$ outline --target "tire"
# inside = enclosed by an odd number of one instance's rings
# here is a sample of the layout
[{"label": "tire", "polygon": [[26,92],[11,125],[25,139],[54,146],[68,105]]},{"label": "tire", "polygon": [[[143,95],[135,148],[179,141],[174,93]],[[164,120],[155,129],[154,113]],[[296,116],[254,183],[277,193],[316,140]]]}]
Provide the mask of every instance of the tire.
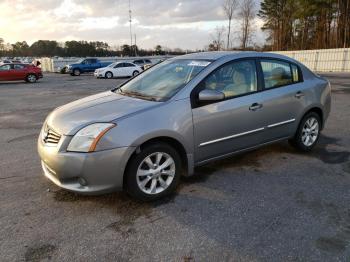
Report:
[{"label": "tire", "polygon": [[25,80],[27,81],[25,82],[34,83],[37,81],[37,78],[35,74],[28,74]]},{"label": "tire", "polygon": [[81,73],[82,72],[78,69],[74,69],[73,72],[74,77],[75,76],[79,76]]},{"label": "tire", "polygon": [[320,135],[321,127],[321,121],[320,117],[317,113],[313,112],[310,112],[305,115],[301,121],[294,137],[290,140],[289,139],[290,144],[299,150],[303,152],[308,152],[312,150],[317,143],[318,140]]},{"label": "tire", "polygon": [[113,78],[113,73],[109,71],[105,73],[105,78],[109,79]]},{"label": "tire", "polygon": [[134,71],[132,75],[134,77],[140,73],[138,71]]},{"label": "tire", "polygon": [[[130,159],[126,173],[126,189],[129,195],[141,201],[152,201],[160,199],[167,195],[171,194],[175,190],[182,172],[182,165],[180,157],[177,151],[172,147],[164,143],[153,143],[141,150],[141,152],[135,155]],[[146,159],[149,159],[148,164],[146,163]]]}]

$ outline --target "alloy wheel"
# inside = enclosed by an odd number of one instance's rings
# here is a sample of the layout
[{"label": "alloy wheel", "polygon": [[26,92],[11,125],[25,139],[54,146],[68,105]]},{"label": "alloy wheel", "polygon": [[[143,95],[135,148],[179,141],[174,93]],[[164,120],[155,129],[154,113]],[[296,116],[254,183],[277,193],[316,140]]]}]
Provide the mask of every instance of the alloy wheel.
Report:
[{"label": "alloy wheel", "polygon": [[27,80],[31,83],[37,82],[36,81],[36,76],[32,74],[30,75],[28,75]]},{"label": "alloy wheel", "polygon": [[146,156],[139,166],[137,170],[136,178],[138,187],[146,194],[158,194],[164,191],[170,186],[173,181],[176,172],[175,163],[174,159],[168,154],[164,152],[156,152]]},{"label": "alloy wheel", "polygon": [[311,117],[307,119],[303,127],[302,132],[302,137],[301,135],[302,142],[305,146],[309,147],[313,145],[317,139],[319,134],[319,125],[318,121],[315,117]]}]

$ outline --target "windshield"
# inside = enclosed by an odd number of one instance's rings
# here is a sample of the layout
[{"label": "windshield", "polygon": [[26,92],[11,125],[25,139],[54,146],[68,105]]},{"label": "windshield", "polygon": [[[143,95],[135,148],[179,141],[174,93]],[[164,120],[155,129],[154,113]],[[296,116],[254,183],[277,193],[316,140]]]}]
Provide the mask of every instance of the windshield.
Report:
[{"label": "windshield", "polygon": [[76,64],[80,64],[84,61],[86,60],[84,59],[79,59],[76,63]]},{"label": "windshield", "polygon": [[109,67],[113,67],[120,62],[116,62],[114,63],[113,63],[107,66]]},{"label": "windshield", "polygon": [[170,98],[182,88],[201,71],[210,64],[210,61],[204,60],[192,60],[178,59],[176,60],[172,60],[166,61],[146,71],[137,77],[128,82],[120,88],[118,90],[121,94],[139,97],[156,101],[163,101]]}]

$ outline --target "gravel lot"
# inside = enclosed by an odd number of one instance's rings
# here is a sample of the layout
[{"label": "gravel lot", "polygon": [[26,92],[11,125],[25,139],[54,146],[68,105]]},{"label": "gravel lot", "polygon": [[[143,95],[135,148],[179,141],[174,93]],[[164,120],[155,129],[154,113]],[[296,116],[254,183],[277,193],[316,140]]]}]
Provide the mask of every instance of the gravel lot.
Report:
[{"label": "gravel lot", "polygon": [[135,202],[123,193],[117,193],[93,197],[81,196],[63,191],[43,177],[36,149],[36,140],[44,118],[53,108],[81,97],[110,89],[126,79],[109,80],[95,79],[89,75],[74,77],[56,74],[46,74],[37,84],[15,83],[0,83],[0,261],[70,261],[74,260],[85,261],[350,261],[350,74],[327,74],[333,85],[332,112],[318,145],[311,154],[299,154],[286,143],[280,143],[198,168],[194,177],[183,179],[176,195],[158,202],[146,204]]}]

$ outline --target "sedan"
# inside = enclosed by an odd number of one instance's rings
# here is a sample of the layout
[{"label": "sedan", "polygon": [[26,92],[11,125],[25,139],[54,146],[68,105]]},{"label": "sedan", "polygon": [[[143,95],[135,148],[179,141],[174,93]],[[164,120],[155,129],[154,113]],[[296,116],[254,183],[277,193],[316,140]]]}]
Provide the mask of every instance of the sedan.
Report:
[{"label": "sedan", "polygon": [[290,58],[275,54],[251,52],[208,52],[180,56],[165,61],[151,68],[114,89],[78,100],[55,109],[45,121],[38,140],[38,149],[44,174],[54,183],[64,189],[85,194],[96,194],[123,189],[135,198],[145,201],[158,199],[173,192],[179,182],[180,176],[189,176],[194,174],[194,167],[272,143],[287,140],[300,151],[309,152],[316,145],[330,112],[331,104],[331,87],[327,80],[315,74],[302,64]]},{"label": "sedan", "polygon": [[31,64],[13,63],[8,63],[0,65],[0,81],[8,81],[23,80],[30,83],[34,83],[35,82],[39,79],[43,77],[42,73],[41,68],[35,66]]},{"label": "sedan", "polygon": [[106,67],[98,69],[95,70],[94,75],[95,77],[100,78],[105,78],[124,77],[132,77],[138,75],[139,73],[143,71],[140,66],[137,65],[129,62],[115,62],[117,63],[113,63]]}]

